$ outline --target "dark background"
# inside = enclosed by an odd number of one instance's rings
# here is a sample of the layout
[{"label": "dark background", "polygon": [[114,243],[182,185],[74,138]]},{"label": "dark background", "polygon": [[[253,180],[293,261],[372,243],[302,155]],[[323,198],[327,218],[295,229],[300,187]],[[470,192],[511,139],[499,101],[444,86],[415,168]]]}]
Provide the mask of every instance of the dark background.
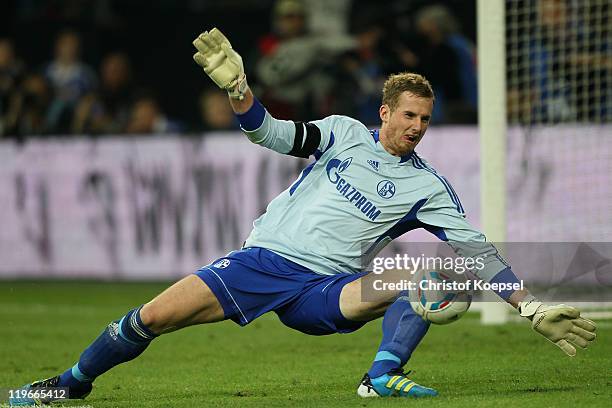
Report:
[{"label": "dark background", "polygon": [[[0,4],[0,35],[13,40],[17,54],[30,69],[36,69],[52,59],[56,34],[66,28],[74,29],[82,35],[82,59],[96,70],[103,56],[112,51],[124,51],[131,57],[134,85],[152,90],[166,113],[189,123],[197,120],[197,96],[204,87],[210,86],[210,81],[192,61],[193,48],[191,42],[199,33],[215,26],[220,28],[230,39],[234,47],[244,56],[248,74],[248,54],[258,38],[270,31],[273,0],[193,0],[183,1],[161,0],[101,0],[3,0]],[[475,43],[476,14],[474,1],[456,0],[434,2],[422,0],[385,1],[353,0],[352,15],[364,9],[373,10],[377,19],[384,21],[389,35],[401,35],[402,30],[408,30],[411,23],[410,16],[423,5],[445,4],[459,21],[464,34]]]}]

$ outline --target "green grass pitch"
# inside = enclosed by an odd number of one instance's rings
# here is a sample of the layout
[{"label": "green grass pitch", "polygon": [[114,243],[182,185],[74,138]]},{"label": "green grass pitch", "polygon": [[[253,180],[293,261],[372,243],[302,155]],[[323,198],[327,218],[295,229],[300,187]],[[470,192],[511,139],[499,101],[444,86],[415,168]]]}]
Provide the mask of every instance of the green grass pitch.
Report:
[{"label": "green grass pitch", "polygon": [[[117,367],[97,380],[92,394],[84,401],[67,402],[64,406],[115,407],[188,407],[218,406],[239,407],[272,407],[276,406],[349,407],[407,406],[416,407],[581,407],[612,407],[612,321],[599,321],[598,338],[592,348],[571,359],[531,330],[526,322],[509,324],[499,327],[484,327],[479,324],[477,315],[468,315],[450,326],[433,326],[406,368],[413,370],[412,378],[421,384],[435,388],[442,394],[438,398],[423,400],[385,399],[360,399],[355,393],[357,384],[375,354],[380,336],[380,320],[370,323],[354,334],[317,337],[304,335],[283,326],[272,313],[243,328],[229,322],[193,327],[158,338],[140,358]],[[0,282],[0,388],[16,387],[30,381],[57,374],[74,363],[83,349],[95,338],[110,321],[121,316],[130,308],[145,302],[168,285],[156,283]]]}]

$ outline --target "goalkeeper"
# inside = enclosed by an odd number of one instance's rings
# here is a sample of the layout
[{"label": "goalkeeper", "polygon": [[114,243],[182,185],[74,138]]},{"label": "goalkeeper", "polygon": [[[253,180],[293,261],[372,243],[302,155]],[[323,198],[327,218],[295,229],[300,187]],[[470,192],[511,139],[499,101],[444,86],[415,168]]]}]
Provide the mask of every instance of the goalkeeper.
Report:
[{"label": "goalkeeper", "polygon": [[[438,395],[435,390],[418,384],[408,377],[403,368],[429,328],[429,323],[414,313],[407,299],[397,293],[384,295],[379,301],[361,301],[362,258],[370,259],[390,241],[413,229],[424,228],[451,246],[462,257],[485,258],[485,266],[477,275],[488,282],[515,283],[519,280],[483,234],[468,224],[460,201],[449,183],[414,151],[427,130],[435,98],[428,81],[418,74],[404,73],[390,76],[384,85],[380,115],[381,129],[370,131],[358,121],[344,116],[333,116],[307,123],[278,120],[272,117],[250,91],[241,58],[224,35],[215,28],[198,36],[193,43],[197,51],[193,58],[217,85],[228,92],[229,101],[247,137],[253,142],[280,153],[300,157],[314,156],[314,162],[304,169],[297,181],[272,201],[263,215],[254,222],[254,228],[241,249],[215,261],[177,282],[145,305],[137,307],[110,324],[82,353],[78,361],[60,375],[24,386],[28,388],[58,386],[69,387],[71,398],[84,398],[92,389],[93,381],[111,368],[139,356],[157,336],[192,325],[231,319],[241,325],[246,325],[264,313],[274,311],[285,325],[311,335],[352,332],[369,321],[383,316],[381,343],[371,366],[356,390],[362,397],[425,397]],[[581,317],[577,309],[563,305],[549,306],[538,301],[526,291],[501,291],[497,294],[518,309],[519,314],[532,321],[532,328],[570,356],[576,355],[576,346],[586,348],[595,338],[595,324]],[[34,400],[13,400],[12,404],[32,404]]]}]

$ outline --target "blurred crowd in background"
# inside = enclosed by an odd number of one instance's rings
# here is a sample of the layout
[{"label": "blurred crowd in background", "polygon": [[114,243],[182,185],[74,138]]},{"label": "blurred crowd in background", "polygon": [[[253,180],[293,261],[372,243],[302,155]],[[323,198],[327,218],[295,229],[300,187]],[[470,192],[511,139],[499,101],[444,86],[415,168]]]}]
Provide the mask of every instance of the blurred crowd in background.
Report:
[{"label": "blurred crowd in background", "polygon": [[382,85],[388,74],[408,70],[424,74],[432,84],[437,95],[433,123],[476,123],[477,95],[475,47],[475,0],[428,1],[424,0],[362,0],[194,0],[176,2],[168,0],[132,1],[98,0],[2,1],[0,12],[0,138],[23,138],[53,135],[86,135],[166,133],[195,133],[212,130],[238,129],[224,92],[217,89],[191,59],[193,52],[191,41],[202,31],[217,26],[225,33],[244,60],[249,84],[271,113],[280,119],[313,120],[332,114],[350,115],[369,125],[377,125]]}]

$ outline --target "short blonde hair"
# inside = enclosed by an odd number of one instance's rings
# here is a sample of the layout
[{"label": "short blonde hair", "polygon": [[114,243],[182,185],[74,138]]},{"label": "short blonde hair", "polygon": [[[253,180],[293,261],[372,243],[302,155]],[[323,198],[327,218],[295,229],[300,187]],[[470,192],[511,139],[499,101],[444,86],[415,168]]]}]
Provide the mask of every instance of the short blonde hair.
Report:
[{"label": "short blonde hair", "polygon": [[404,92],[408,92],[419,97],[435,99],[432,88],[428,80],[423,76],[419,74],[408,72],[401,73],[390,75],[384,84],[383,89],[382,103],[389,106],[391,111],[394,111],[398,104],[400,95]]}]

